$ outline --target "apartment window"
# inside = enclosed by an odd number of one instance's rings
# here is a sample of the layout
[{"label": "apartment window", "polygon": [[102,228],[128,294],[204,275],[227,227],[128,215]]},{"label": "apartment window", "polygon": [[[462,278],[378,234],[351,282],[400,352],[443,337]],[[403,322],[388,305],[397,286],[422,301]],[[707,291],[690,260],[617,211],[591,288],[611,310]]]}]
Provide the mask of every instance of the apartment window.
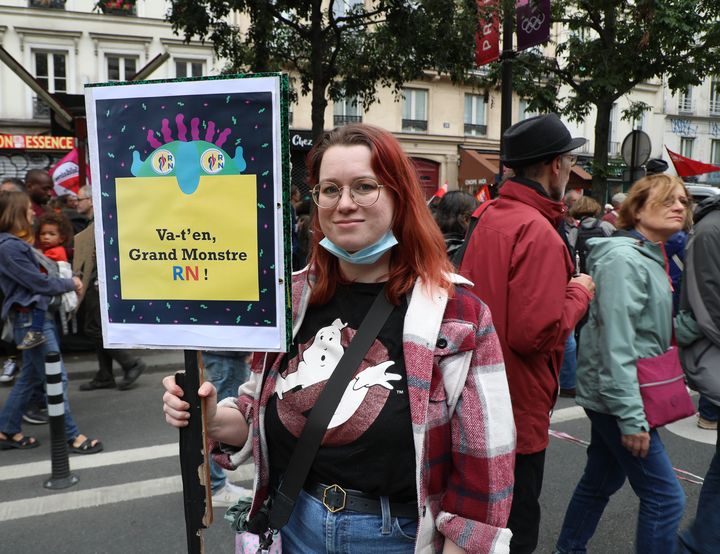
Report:
[{"label": "apartment window", "polygon": [[633,129],[636,130],[644,130],[646,125],[646,112],[643,112],[639,117],[633,120]]},{"label": "apartment window", "polygon": [[65,4],[66,0],[29,0],[29,7],[34,8],[44,8],[61,9],[65,9]]},{"label": "apartment window", "polygon": [[682,137],[680,144],[680,154],[685,157],[692,158],[693,154],[693,147],[695,139],[690,137]]},{"label": "apartment window", "polygon": [[539,115],[536,111],[531,111],[528,107],[529,102],[525,99],[519,99],[518,116],[519,121],[527,119],[534,116]]},{"label": "apartment window", "polygon": [[[35,71],[37,80],[51,93],[62,92],[67,92],[66,54],[62,52],[44,52],[36,51],[33,56],[35,65]],[[50,108],[43,102],[36,97],[33,97],[33,118],[45,118],[50,116]]]},{"label": "apartment window", "polygon": [[357,97],[348,97],[334,102],[333,111],[334,126],[339,126],[351,123],[358,123],[362,122],[362,114],[359,101]]},{"label": "apartment window", "polygon": [[364,0],[335,0],[333,4],[333,17],[337,19],[337,18],[346,16],[352,13],[356,6],[361,6],[364,4]]},{"label": "apartment window", "polygon": [[137,57],[111,56],[107,56],[107,77],[109,81],[126,81],[131,79],[137,71]]},{"label": "apartment window", "polygon": [[473,94],[465,94],[464,99],[464,134],[471,136],[485,136],[487,133],[487,127],[485,117],[485,110],[486,102],[484,96]]},{"label": "apartment window", "polygon": [[714,139],[711,143],[711,158],[710,163],[714,165],[720,165],[720,140]]},{"label": "apartment window", "polygon": [[711,115],[720,115],[720,76],[713,76],[711,80],[710,105],[709,110]]},{"label": "apartment window", "polygon": [[199,77],[203,76],[204,70],[204,61],[194,60],[176,60],[176,78],[193,77]]},{"label": "apartment window", "polygon": [[678,107],[679,112],[688,113],[693,113],[693,108],[692,93],[693,91],[691,85],[686,91],[682,91],[679,96],[679,100]]},{"label": "apartment window", "polygon": [[428,91],[423,89],[404,88],[402,92],[403,103],[402,110],[402,130],[409,132],[427,132],[427,107]]},{"label": "apartment window", "polygon": [[608,139],[608,154],[611,156],[620,156],[620,143],[617,137],[617,131],[619,116],[617,103],[613,103],[609,116]]}]

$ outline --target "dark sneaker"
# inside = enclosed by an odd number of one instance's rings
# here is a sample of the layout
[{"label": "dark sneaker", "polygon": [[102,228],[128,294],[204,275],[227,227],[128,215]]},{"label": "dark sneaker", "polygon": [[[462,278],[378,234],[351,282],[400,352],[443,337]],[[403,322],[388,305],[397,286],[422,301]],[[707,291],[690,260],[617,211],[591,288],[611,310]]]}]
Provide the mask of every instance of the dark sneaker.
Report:
[{"label": "dark sneaker", "polygon": [[125,376],[118,386],[118,390],[126,390],[130,388],[135,381],[136,381],[146,368],[146,364],[142,360],[138,359],[137,362],[126,371]]},{"label": "dark sneaker", "polygon": [[21,343],[17,345],[17,350],[25,350],[34,348],[46,342],[46,336],[41,332],[31,330],[27,332]]},{"label": "dark sneaker", "polygon": [[84,383],[79,386],[79,390],[84,391],[90,391],[94,390],[103,389],[115,388],[116,384],[114,380],[108,381],[99,381],[94,379],[86,383]]},{"label": "dark sneaker", "polygon": [[2,370],[2,374],[0,374],[0,383],[8,383],[12,382],[18,369],[18,366],[14,358],[9,358],[4,362]]},{"label": "dark sneaker", "polygon": [[560,388],[559,395],[560,397],[567,398],[575,398],[576,396],[576,389],[574,388]]},{"label": "dark sneaker", "polygon": [[47,409],[36,407],[28,409],[24,412],[22,418],[25,422],[36,425],[49,424],[49,418]]}]

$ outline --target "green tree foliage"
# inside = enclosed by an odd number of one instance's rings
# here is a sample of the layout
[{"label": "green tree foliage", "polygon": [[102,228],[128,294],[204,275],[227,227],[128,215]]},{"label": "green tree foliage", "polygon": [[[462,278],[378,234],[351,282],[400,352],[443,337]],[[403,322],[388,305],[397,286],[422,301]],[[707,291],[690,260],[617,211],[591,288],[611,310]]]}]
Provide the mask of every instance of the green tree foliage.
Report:
[{"label": "green tree foliage", "polygon": [[[374,0],[365,4],[341,0],[174,0],[168,17],[175,31],[183,33],[187,41],[194,37],[211,41],[218,55],[230,61],[229,71],[292,70],[298,75],[300,93],[312,95],[312,137],[320,136],[324,128],[324,113],[329,99],[336,100],[346,97],[357,97],[365,108],[377,100],[377,86],[388,86],[398,93],[403,83],[423,77],[425,69],[448,75],[455,81],[462,81],[473,64],[474,33],[477,27],[476,0]],[[233,11],[245,14],[250,23],[245,32],[233,23]]]},{"label": "green tree foliage", "polygon": [[[523,51],[514,60],[514,89],[517,94],[529,100],[529,108],[541,111],[555,111],[575,120],[584,120],[595,105],[597,115],[595,126],[595,147],[593,165],[593,196],[604,199],[607,175],[609,123],[612,104],[642,82],[663,76],[672,90],[684,89],[691,85],[697,85],[708,75],[720,71],[720,2],[715,0],[565,0],[553,3],[553,21],[561,23],[564,31],[550,39],[557,55],[548,58],[535,51]],[[634,102],[623,116],[626,120],[636,117],[651,106]],[[490,73],[490,81],[497,80],[500,71],[495,66]],[[566,85],[570,92],[566,95],[561,95],[561,85]]]}]

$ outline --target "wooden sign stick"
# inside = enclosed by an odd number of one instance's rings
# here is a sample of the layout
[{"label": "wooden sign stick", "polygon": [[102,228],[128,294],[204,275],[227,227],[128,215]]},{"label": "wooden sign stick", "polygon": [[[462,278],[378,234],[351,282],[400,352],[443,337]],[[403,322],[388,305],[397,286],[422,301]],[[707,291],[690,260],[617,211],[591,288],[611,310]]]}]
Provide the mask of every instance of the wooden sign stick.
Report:
[{"label": "wooden sign stick", "polygon": [[200,352],[185,350],[185,371],[176,373],[176,382],[184,391],[183,399],[190,404],[190,418],[188,426],[180,429],[179,447],[182,480],[188,554],[202,554],[204,550],[202,530],[209,527],[212,521],[211,489],[205,420],[205,401],[198,396],[199,385],[204,381],[202,358]]}]

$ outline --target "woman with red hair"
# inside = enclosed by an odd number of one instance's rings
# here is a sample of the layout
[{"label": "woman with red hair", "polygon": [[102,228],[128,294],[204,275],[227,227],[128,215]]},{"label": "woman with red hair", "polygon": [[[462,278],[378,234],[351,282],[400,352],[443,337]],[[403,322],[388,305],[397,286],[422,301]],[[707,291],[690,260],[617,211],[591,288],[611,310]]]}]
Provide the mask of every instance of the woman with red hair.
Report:
[{"label": "woman with red hair", "polygon": [[[308,156],[309,177],[316,209],[312,222],[313,245],[308,267],[293,276],[294,341],[289,352],[272,359],[256,357],[251,379],[240,388],[239,397],[216,406],[216,394],[211,384],[203,383],[199,394],[207,399],[206,417],[210,436],[223,444],[221,460],[231,468],[253,454],[256,470],[254,497],[247,518],[250,522],[280,485],[308,414],[377,295],[384,294],[394,308],[349,384],[332,418],[288,522],[281,530],[283,553],[345,552],[350,544],[353,552],[509,552],[510,533],[506,526],[512,497],[515,432],[502,355],[488,309],[467,288],[471,283],[452,273],[442,236],[425,203],[413,165],[390,132],[368,125],[346,125],[324,134]],[[171,376],[164,379],[166,420],[175,427],[187,426],[188,406],[180,397],[182,392]]]}]

